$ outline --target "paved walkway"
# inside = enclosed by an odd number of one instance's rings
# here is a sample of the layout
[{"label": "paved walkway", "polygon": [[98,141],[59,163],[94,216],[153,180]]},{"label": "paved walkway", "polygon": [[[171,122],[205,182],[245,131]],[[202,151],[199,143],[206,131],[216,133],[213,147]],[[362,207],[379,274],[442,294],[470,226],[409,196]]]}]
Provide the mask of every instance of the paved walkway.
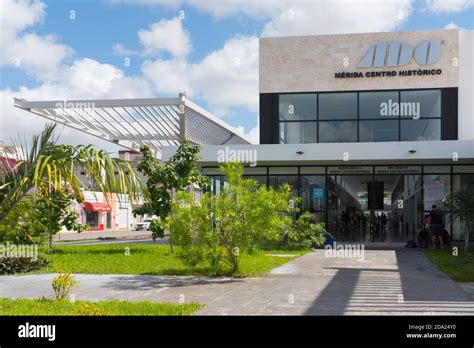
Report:
[{"label": "paved walkway", "polygon": [[124,231],[85,231],[81,233],[77,233],[65,232],[54,235],[54,241],[62,241],[60,242],[69,241],[74,241],[91,239],[106,238],[122,238],[145,237],[145,236],[150,237],[152,235],[151,231],[138,231],[126,230]]},{"label": "paved walkway", "polygon": [[[207,305],[197,315],[302,315],[367,315],[454,315],[461,314],[474,315],[474,293],[469,285],[462,287],[442,273],[417,250],[409,249],[390,250],[365,250],[365,258],[361,260],[353,258],[329,258],[324,256],[324,250],[315,251],[273,270],[272,273],[260,278],[234,279],[230,278],[186,277],[131,275],[74,275],[79,282],[79,287],[75,292],[76,299],[89,300],[124,299],[135,301],[139,300],[185,302],[196,301]],[[52,296],[51,280],[54,275],[0,276],[0,297],[19,297],[36,298],[42,296]]]}]

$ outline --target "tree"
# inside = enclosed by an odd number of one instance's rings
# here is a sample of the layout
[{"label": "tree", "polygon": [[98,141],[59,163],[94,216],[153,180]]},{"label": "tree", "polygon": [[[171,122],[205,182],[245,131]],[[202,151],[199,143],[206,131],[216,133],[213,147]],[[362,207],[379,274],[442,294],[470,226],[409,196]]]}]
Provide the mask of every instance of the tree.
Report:
[{"label": "tree", "polygon": [[38,188],[39,193],[36,200],[35,199],[34,207],[38,221],[42,227],[43,233],[47,234],[49,243],[49,250],[52,251],[52,239],[55,234],[61,230],[62,226],[65,226],[68,230],[80,233],[84,231],[88,226],[77,221],[79,214],[71,208],[74,201],[74,197],[71,191],[67,190],[56,190],[44,184]]},{"label": "tree", "polygon": [[[79,145],[75,146],[58,144],[54,136],[55,124],[47,124],[40,135],[34,136],[30,148],[20,145],[27,157],[21,160],[12,167],[6,168],[4,177],[0,184],[0,223],[17,207],[20,202],[32,195],[38,194],[38,189],[47,188],[52,192],[72,195],[79,203],[84,201],[82,188],[93,190],[99,190],[105,194],[112,192],[128,194],[132,201],[138,199],[142,191],[143,186],[136,172],[129,162],[118,158],[111,158],[107,152],[95,148],[91,145]],[[83,182],[74,174],[77,167],[88,174],[89,182]]]},{"label": "tree", "polygon": [[290,214],[293,210],[291,191],[289,185],[285,185],[277,190],[258,184],[255,180],[242,178],[243,168],[241,164],[231,163],[222,165],[221,169],[229,183],[222,188],[219,195],[208,193],[203,194],[199,200],[194,200],[188,195],[181,193],[178,201],[174,202],[169,221],[171,234],[179,246],[183,248],[185,256],[191,255],[193,259],[205,258],[217,267],[221,258],[229,264],[234,275],[240,273],[239,259],[241,254],[252,251],[256,247],[265,243],[278,240],[281,228],[291,222]]},{"label": "tree", "polygon": [[15,244],[33,244],[43,242],[44,233],[43,235],[44,230],[38,220],[38,217],[34,208],[35,202],[31,197],[27,197],[20,201],[16,206],[4,219],[0,221],[0,242],[11,242]]},{"label": "tree", "polygon": [[[158,216],[160,218],[153,220],[150,227],[152,231],[153,239],[164,237],[165,230],[167,229],[166,219],[170,212],[173,199],[177,191],[182,191],[194,184],[203,189],[207,189],[210,182],[208,177],[201,174],[196,166],[196,162],[199,158],[198,153],[201,148],[197,145],[190,144],[188,140],[184,140],[176,152],[167,163],[163,164],[153,156],[149,146],[143,145],[140,149],[143,155],[143,159],[137,168],[140,172],[144,173],[147,178],[147,199],[142,206],[134,210],[134,215],[142,215],[146,214]],[[170,238],[170,247],[173,252],[173,243],[171,235]]]},{"label": "tree", "polygon": [[446,207],[451,210],[453,218],[460,218],[461,225],[464,229],[465,243],[465,252],[468,253],[470,232],[471,232],[474,226],[474,185],[470,184],[454,188],[451,193],[447,194],[443,202]]}]

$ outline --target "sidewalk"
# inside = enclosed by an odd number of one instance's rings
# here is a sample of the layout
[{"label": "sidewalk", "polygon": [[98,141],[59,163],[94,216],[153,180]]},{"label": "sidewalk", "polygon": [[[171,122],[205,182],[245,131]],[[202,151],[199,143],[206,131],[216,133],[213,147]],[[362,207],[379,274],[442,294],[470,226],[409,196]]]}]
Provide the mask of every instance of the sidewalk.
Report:
[{"label": "sidewalk", "polygon": [[[264,277],[243,279],[199,277],[135,275],[112,275],[78,274],[74,275],[79,284],[74,292],[76,300],[90,300],[94,301],[111,299],[186,302],[198,302],[206,305],[197,315],[474,315],[474,299],[471,284],[459,284],[450,279],[416,249],[399,249],[395,250],[366,250],[363,259],[325,257],[324,250],[314,251],[275,269]],[[33,298],[52,296],[51,281],[54,275],[50,274],[17,276],[0,276],[0,297],[16,298],[20,297]]]},{"label": "sidewalk", "polygon": [[80,233],[59,233],[55,235],[53,241],[56,242],[87,240],[97,239],[102,238],[118,238],[143,237],[141,238],[150,237],[152,235],[151,231],[140,231],[126,230],[124,231],[87,231]]}]

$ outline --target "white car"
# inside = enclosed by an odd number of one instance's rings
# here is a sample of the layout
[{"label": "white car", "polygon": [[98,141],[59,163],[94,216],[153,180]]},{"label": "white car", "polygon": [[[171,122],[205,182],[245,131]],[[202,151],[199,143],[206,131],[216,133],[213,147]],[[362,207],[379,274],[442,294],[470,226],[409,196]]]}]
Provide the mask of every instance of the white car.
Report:
[{"label": "white car", "polygon": [[152,219],[145,219],[144,221],[136,223],[135,228],[135,230],[150,230],[150,226],[152,221]]}]

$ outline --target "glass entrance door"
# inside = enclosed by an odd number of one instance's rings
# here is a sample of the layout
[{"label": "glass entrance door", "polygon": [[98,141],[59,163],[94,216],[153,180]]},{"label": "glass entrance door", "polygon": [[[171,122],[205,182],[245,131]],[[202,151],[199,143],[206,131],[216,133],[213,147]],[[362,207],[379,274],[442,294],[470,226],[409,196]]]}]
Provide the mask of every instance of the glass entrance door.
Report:
[{"label": "glass entrance door", "polygon": [[340,242],[405,242],[411,239],[415,239],[417,226],[422,223],[423,215],[421,188],[422,175],[395,174],[397,175],[332,175],[327,177],[327,225],[330,233]]}]

